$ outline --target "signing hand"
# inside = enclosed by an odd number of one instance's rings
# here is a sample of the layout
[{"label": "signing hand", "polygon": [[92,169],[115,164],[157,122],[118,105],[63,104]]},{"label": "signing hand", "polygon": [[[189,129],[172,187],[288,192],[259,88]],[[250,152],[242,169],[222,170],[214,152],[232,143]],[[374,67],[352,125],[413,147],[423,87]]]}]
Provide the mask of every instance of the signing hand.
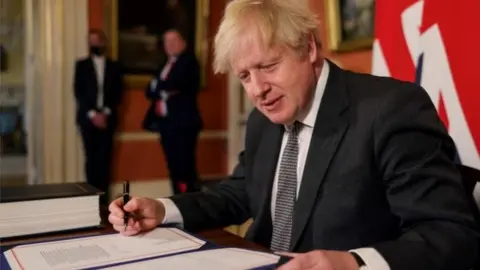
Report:
[{"label": "signing hand", "polygon": [[[108,219],[113,226],[114,229],[124,235],[128,236],[137,234],[141,232],[150,230],[160,225],[164,218],[165,214],[165,210],[164,205],[160,201],[148,198],[138,197],[133,197],[122,209],[123,203],[123,198],[118,198],[109,205],[109,209],[110,213]],[[123,209],[129,214],[129,219],[127,229],[125,230],[124,222],[123,218],[124,214]]]},{"label": "signing hand", "polygon": [[276,253],[283,256],[294,257],[289,262],[281,266],[278,270],[334,270],[358,270],[359,267],[354,257],[350,253],[346,252],[336,251],[317,250],[306,253]]}]

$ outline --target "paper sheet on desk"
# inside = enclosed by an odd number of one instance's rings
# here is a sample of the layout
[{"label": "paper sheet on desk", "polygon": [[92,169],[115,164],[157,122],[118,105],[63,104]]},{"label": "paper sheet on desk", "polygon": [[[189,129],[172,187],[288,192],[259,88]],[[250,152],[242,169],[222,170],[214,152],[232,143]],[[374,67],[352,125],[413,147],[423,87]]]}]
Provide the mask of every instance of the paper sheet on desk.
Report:
[{"label": "paper sheet on desk", "polygon": [[277,255],[234,248],[223,248],[219,249],[192,252],[144,261],[107,268],[109,270],[136,270],[140,269],[144,270],[169,269],[174,269],[183,270],[187,269],[204,270],[243,270],[257,268],[264,266],[272,265],[277,263],[279,259]]},{"label": "paper sheet on desk", "polygon": [[205,242],[175,228],[157,228],[154,230],[140,235],[128,237],[117,234],[113,234],[56,241],[17,246],[5,252],[5,256],[11,268],[27,270],[34,269],[57,270],[86,268],[103,266],[146,258],[181,252],[200,248]]}]

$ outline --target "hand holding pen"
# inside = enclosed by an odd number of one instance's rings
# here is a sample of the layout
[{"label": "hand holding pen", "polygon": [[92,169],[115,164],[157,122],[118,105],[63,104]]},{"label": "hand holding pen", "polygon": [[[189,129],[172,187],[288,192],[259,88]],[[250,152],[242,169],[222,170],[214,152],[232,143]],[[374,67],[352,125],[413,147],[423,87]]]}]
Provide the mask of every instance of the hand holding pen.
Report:
[{"label": "hand holding pen", "polygon": [[143,197],[137,197],[131,196],[129,188],[129,182],[124,182],[123,192],[123,196],[115,200],[110,204],[109,209],[110,213],[108,219],[113,226],[114,229],[122,234],[127,236],[136,234],[153,229],[159,225],[164,221],[165,213],[165,206],[160,200]]}]

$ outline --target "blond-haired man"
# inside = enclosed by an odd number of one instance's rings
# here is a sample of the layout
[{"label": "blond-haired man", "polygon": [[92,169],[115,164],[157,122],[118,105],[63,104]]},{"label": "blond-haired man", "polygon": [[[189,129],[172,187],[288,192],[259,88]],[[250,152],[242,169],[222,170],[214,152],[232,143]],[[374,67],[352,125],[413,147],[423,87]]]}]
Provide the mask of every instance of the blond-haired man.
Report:
[{"label": "blond-haired man", "polygon": [[280,252],[292,258],[281,269],[469,269],[478,255],[478,236],[459,174],[454,163],[454,146],[425,91],[414,84],[344,71],[322,57],[317,20],[303,0],[234,0],[229,3],[215,39],[215,56],[214,67],[216,72],[233,71],[242,82],[247,94],[256,107],[249,117],[244,151],[239,155],[239,162],[231,177],[213,190],[161,199],[135,198],[123,208],[129,212],[137,212],[143,218],[131,221],[127,229],[123,232],[121,201],[111,203],[109,221],[126,236],[151,229],[161,223],[181,223],[186,230],[193,231],[242,223],[249,218],[254,219],[246,238]]}]

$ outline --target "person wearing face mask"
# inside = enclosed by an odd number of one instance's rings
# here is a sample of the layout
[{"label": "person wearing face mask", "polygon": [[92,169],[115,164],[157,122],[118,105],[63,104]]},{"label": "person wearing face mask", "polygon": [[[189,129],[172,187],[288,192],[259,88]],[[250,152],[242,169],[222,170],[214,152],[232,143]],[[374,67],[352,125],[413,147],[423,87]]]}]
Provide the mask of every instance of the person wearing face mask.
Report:
[{"label": "person wearing face mask", "polygon": [[123,89],[123,77],[120,65],[116,62],[106,57],[106,38],[103,32],[94,28],[89,33],[88,37],[89,49],[89,53],[88,57],[76,61],[74,80],[74,92],[77,108],[76,120],[79,127],[82,138],[85,156],[85,174],[88,183],[102,190],[105,194],[101,199],[101,203],[105,205],[108,200],[109,195],[108,191],[110,179],[110,173],[113,139],[113,135],[116,128],[117,120],[117,108],[121,100]]},{"label": "person wearing face mask", "polygon": [[160,140],[166,160],[172,187],[174,194],[196,191],[198,176],[196,166],[196,153],[197,139],[203,124],[197,105],[197,97],[200,87],[200,68],[194,53],[188,50],[185,39],[177,29],[169,29],[163,36],[163,45],[167,58],[156,73],[146,89],[146,98],[151,101],[143,125],[146,130],[160,133]]}]

